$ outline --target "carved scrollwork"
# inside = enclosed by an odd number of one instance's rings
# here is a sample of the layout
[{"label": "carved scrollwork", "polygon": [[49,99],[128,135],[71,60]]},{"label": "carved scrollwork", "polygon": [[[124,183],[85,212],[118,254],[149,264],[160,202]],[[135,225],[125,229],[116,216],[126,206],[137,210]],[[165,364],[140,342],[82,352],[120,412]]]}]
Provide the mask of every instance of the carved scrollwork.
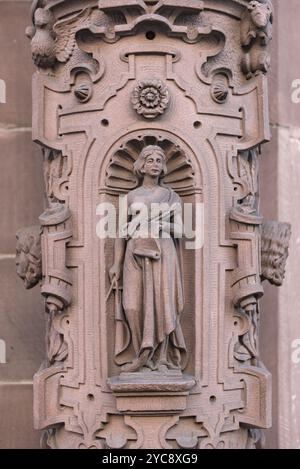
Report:
[{"label": "carved scrollwork", "polygon": [[68,185],[69,179],[72,169],[72,162],[71,157],[65,157],[60,150],[56,150],[51,148],[43,148],[44,162],[43,168],[45,185],[47,201],[49,206],[54,203],[66,201],[65,200],[67,196],[69,187]]},{"label": "carved scrollwork", "polygon": [[[29,289],[33,287],[42,280],[42,293],[46,299],[46,307],[48,314],[48,321],[46,337],[47,351],[48,361],[50,365],[63,362],[68,357],[68,346],[64,338],[64,331],[61,323],[62,319],[61,314],[70,303],[71,298],[70,295],[71,279],[66,270],[65,264],[63,260],[65,256],[65,240],[70,238],[71,232],[65,230],[65,223],[70,216],[69,212],[62,204],[54,204],[39,218],[42,226],[38,225],[22,229],[17,232],[16,264],[17,268],[17,273],[24,282],[25,287]],[[61,259],[63,262],[53,261],[53,265],[48,265],[49,270],[42,272],[42,253],[41,238],[43,243],[44,259],[46,254],[45,250],[50,249],[53,253],[54,259]],[[53,238],[53,228],[55,233]]]},{"label": "carved scrollwork", "polygon": [[[126,31],[132,31],[139,24],[150,21],[154,24],[160,24],[167,28],[170,35],[177,35],[187,42],[196,42],[200,34],[210,32],[211,28],[208,26],[203,26],[200,18],[200,14],[203,10],[205,2],[196,0],[191,0],[184,5],[185,13],[182,12],[182,7],[178,8],[178,2],[175,0],[167,0],[156,2],[150,2],[140,1],[138,2],[124,1],[112,4],[110,0],[98,0],[98,8],[109,16],[117,10],[123,14],[125,20],[122,28],[118,28],[118,25],[112,28],[110,40],[113,38],[113,30],[115,35],[115,41],[118,36]],[[96,30],[94,26],[93,33],[104,33],[108,40],[106,28]],[[188,20],[192,18],[192,22]]]},{"label": "carved scrollwork", "polygon": [[210,27],[203,27],[199,18],[199,12],[203,10],[203,1],[194,1],[185,7],[194,15],[194,21],[189,24],[178,8],[177,2],[168,1],[153,3],[138,2],[138,4],[131,2],[123,2],[119,5],[113,4],[104,0],[98,0],[98,11],[88,7],[57,21],[52,11],[45,1],[35,0],[32,7],[32,25],[26,29],[26,34],[31,40],[32,55],[34,62],[38,67],[45,68],[53,67],[58,63],[65,63],[72,57],[76,44],[76,33],[83,30],[90,30],[92,34],[100,34],[108,42],[115,42],[123,32],[132,31],[138,23],[142,22],[141,12],[143,12],[145,21],[149,21],[149,16],[153,22],[163,23],[172,34],[179,34],[188,42],[196,42],[200,34],[210,32]]},{"label": "carved scrollwork", "polygon": [[259,147],[254,147],[254,148],[237,152],[237,155],[230,155],[228,164],[229,168],[229,172],[233,180],[234,210],[247,218],[253,216],[259,216],[258,209],[259,185],[258,177],[259,169]]},{"label": "carved scrollwork", "polygon": [[71,215],[69,209],[62,204],[54,203],[39,217],[40,222],[43,228],[43,247],[45,254],[49,251],[53,253],[52,263],[48,263],[47,269],[44,274],[42,293],[46,298],[46,303],[50,310],[55,309],[60,310],[70,305],[71,299],[71,291],[72,279],[66,267],[66,243],[72,238],[72,232],[69,223]]},{"label": "carved scrollwork", "polygon": [[[232,230],[231,237],[236,240],[239,252],[244,253],[239,258],[239,263],[233,274],[233,289],[234,293],[233,300],[235,308],[234,321],[236,339],[233,352],[234,358],[239,362],[245,363],[246,362],[250,365],[257,365],[259,353],[258,339],[259,335],[259,299],[263,294],[263,290],[259,274],[260,269],[259,262],[259,256],[257,252],[257,243],[253,237],[253,233],[259,234],[259,230],[262,220],[257,214],[256,199],[258,187],[257,182],[258,170],[256,158],[256,153],[246,153],[238,156],[239,177],[243,188],[242,197],[238,196],[237,205],[231,212],[230,217],[232,224]],[[248,265],[246,259],[251,259],[251,265]]]},{"label": "carved scrollwork", "polygon": [[[258,339],[259,335],[259,329],[258,325],[259,319],[259,304],[254,296],[251,301],[247,300],[245,307],[239,307],[235,314],[235,319],[239,321],[235,322],[238,337],[238,341],[234,344],[234,358],[240,362],[246,362],[257,359],[259,355]],[[256,365],[256,362],[252,363]]]},{"label": "carved scrollwork", "polygon": [[62,324],[62,314],[71,303],[71,294],[72,278],[66,266],[66,243],[71,239],[72,233],[70,226],[70,210],[62,204],[54,203],[39,217],[43,230],[42,239],[44,256],[45,258],[49,256],[51,260],[47,261],[47,268],[43,273],[43,282],[41,292],[46,300],[46,309],[48,313],[48,322],[46,339],[48,360],[50,365],[63,362],[68,356],[68,345],[64,337],[64,328]]},{"label": "carved scrollwork", "polygon": [[258,189],[258,173],[259,169],[258,158],[258,150],[259,149],[255,148],[250,150],[238,153],[237,163],[238,169],[238,176],[241,183],[241,192],[237,207],[238,210],[245,214],[255,214],[257,211]]}]

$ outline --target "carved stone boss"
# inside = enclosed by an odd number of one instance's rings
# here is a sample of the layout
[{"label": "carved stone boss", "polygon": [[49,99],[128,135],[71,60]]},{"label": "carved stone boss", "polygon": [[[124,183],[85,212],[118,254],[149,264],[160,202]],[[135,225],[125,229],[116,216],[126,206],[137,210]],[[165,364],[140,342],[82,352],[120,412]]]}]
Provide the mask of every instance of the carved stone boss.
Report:
[{"label": "carved stone boss", "polygon": [[[262,280],[267,279],[277,285],[282,283],[290,233],[289,225],[263,221],[260,215],[258,182],[260,145],[269,139],[268,102],[266,73],[269,65],[268,45],[272,35],[273,10],[269,1],[216,0],[90,0],[35,0],[32,6],[32,25],[26,31],[31,40],[33,58],[38,70],[33,79],[33,139],[43,147],[46,194],[46,206],[38,226],[19,231],[17,254],[18,272],[28,289],[40,281],[46,305],[47,331],[47,358],[34,378],[34,408],[35,428],[44,430],[43,448],[253,448],[260,438],[260,430],[271,426],[271,377],[259,358],[259,300],[263,294]],[[167,240],[98,238],[99,204],[112,204],[118,212],[120,196],[127,195],[130,202],[142,198],[147,204],[157,199],[182,205],[204,206],[204,246],[193,250],[179,247],[174,237]]]}]

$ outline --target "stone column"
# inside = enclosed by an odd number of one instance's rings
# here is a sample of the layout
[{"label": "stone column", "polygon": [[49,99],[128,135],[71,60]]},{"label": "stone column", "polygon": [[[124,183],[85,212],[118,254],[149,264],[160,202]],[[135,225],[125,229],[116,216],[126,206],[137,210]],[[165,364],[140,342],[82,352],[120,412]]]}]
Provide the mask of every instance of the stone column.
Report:
[{"label": "stone column", "polygon": [[[258,175],[261,144],[269,139],[267,71],[269,67],[268,45],[272,38],[273,8],[269,1],[161,0],[77,1],[37,0],[32,5],[32,26],[26,30],[31,39],[33,58],[38,70],[34,77],[33,137],[42,147],[47,198],[45,210],[40,219],[41,249],[36,236],[37,228],[19,234],[20,272],[28,288],[41,279],[47,319],[47,358],[34,378],[34,411],[36,428],[44,430],[43,446],[54,448],[254,448],[261,436],[260,430],[271,426],[271,377],[259,358],[258,332],[263,279],[279,285],[282,281],[290,229],[289,225],[263,222],[259,209]],[[138,235],[133,205],[140,202],[165,202],[165,210],[156,217],[148,215],[139,222],[157,222],[159,233],[171,230],[170,238]],[[131,210],[126,233],[121,230],[120,204],[126,194]],[[184,213],[185,237],[177,238],[179,219]],[[191,210],[195,231],[192,239],[187,227]],[[42,253],[42,273],[37,269],[39,248]],[[108,225],[111,229],[108,237],[102,235]]]}]

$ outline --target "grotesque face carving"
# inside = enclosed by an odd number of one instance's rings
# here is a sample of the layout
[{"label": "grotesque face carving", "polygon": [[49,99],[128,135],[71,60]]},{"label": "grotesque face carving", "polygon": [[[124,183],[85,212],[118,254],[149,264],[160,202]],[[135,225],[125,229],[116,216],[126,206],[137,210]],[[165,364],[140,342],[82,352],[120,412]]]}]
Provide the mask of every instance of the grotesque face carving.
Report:
[{"label": "grotesque face carving", "polygon": [[29,289],[35,286],[41,280],[42,276],[41,248],[40,235],[40,226],[33,226],[31,227],[25,228],[18,231],[16,236],[17,240],[16,252],[16,256],[15,260],[17,269],[17,273],[24,283],[26,289]]},{"label": "grotesque face carving", "polygon": [[248,8],[251,13],[251,18],[255,26],[260,29],[265,28],[271,20],[272,13],[272,9],[268,3],[261,3],[255,0],[251,1]]},{"label": "grotesque face carving", "polygon": [[262,232],[262,278],[269,280],[270,283],[277,286],[281,286],[284,280],[286,263],[288,256],[288,250],[291,233],[291,228],[289,224],[276,222],[264,222]]}]

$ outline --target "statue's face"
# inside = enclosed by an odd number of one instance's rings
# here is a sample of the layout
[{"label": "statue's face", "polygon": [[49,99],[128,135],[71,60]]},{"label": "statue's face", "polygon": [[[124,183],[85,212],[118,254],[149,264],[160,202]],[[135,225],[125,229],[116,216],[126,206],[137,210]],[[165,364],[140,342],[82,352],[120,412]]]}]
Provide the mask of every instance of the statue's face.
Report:
[{"label": "statue's face", "polygon": [[251,17],[254,24],[259,28],[261,28],[266,27],[271,17],[271,9],[269,5],[267,4],[262,4],[257,1],[253,1],[251,2],[250,3],[249,8],[251,12]]},{"label": "statue's face", "polygon": [[157,152],[154,152],[146,158],[143,170],[144,174],[149,176],[154,177],[160,176],[163,170],[164,162],[163,158],[161,154]]},{"label": "statue's face", "polygon": [[23,280],[25,288],[28,289],[34,287],[39,281],[41,277],[42,272],[41,271],[41,267],[36,263],[30,261],[30,255],[28,250],[19,242],[17,244],[15,261],[17,269],[17,273],[19,277]]}]

